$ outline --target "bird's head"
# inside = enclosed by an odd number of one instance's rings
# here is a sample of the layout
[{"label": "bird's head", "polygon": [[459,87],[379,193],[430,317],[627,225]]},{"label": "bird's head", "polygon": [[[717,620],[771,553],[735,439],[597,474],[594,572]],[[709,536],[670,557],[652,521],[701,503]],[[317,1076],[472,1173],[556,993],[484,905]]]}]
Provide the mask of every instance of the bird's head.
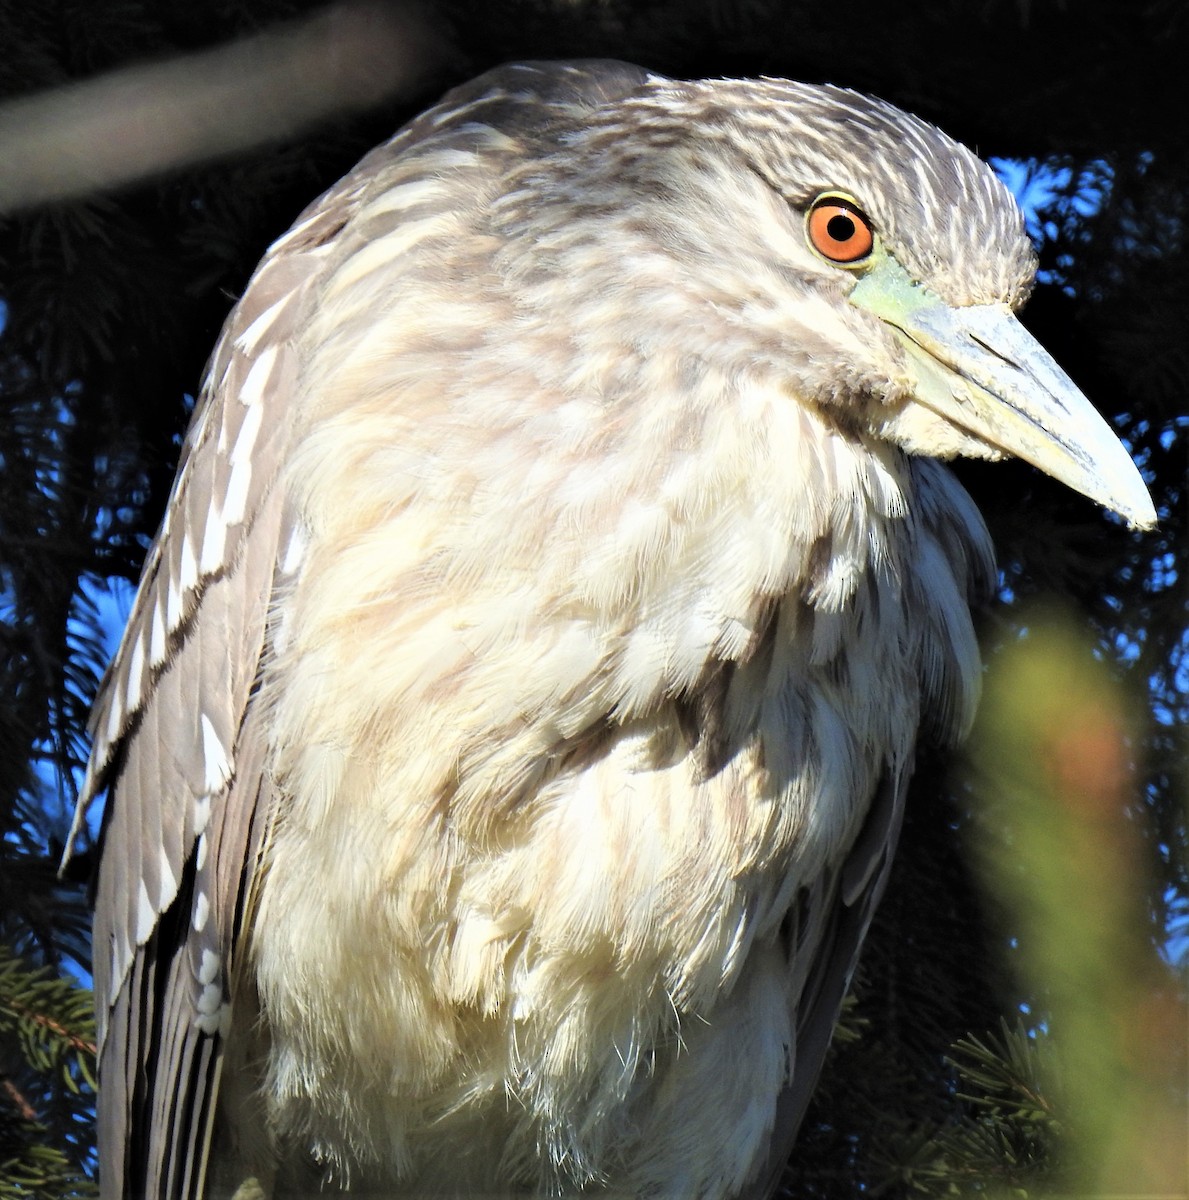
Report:
[{"label": "bird's head", "polygon": [[[938,129],[883,102],[840,88],[774,81],[655,82],[642,93],[563,139],[567,150],[571,212],[616,213],[625,248],[642,229],[651,245],[663,247],[666,267],[635,246],[610,271],[630,266],[621,287],[639,286],[641,324],[661,326],[646,278],[661,277],[666,296],[686,287],[696,292],[712,322],[731,330],[735,368],[778,378],[801,403],[812,403],[838,423],[931,457],[1016,455],[1143,528],[1155,524],[1155,513],[1142,478],[1119,439],[1076,386],[1014,316],[1030,292],[1037,264],[1019,209],[1008,190],[985,163]],[[696,346],[697,332],[686,325],[685,341]]]}]

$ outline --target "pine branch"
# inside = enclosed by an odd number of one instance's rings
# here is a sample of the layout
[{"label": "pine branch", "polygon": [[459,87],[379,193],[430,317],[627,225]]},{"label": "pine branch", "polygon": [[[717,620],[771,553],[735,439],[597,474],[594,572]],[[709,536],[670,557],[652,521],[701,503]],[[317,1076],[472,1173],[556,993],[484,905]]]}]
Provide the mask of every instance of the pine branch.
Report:
[{"label": "pine branch", "polygon": [[52,975],[48,968],[31,968],[7,947],[0,944],[0,1040],[16,1037],[22,1058],[34,1071],[57,1078],[72,1091],[78,1092],[81,1083],[94,1090],[95,1032],[91,993],[70,980]]},{"label": "pine branch", "polygon": [[0,1200],[62,1200],[98,1197],[98,1187],[57,1147],[46,1144],[46,1128],[39,1123],[21,1120],[2,1125],[0,1135]]},{"label": "pine branch", "polygon": [[6,1078],[0,1081],[4,1095],[11,1106],[22,1120],[31,1122],[36,1120],[36,1111],[24,1095],[11,1080]]},{"label": "pine branch", "polygon": [[92,1157],[91,1116],[95,1086],[95,1028],[90,991],[44,967],[32,967],[5,944],[0,947],[0,1200],[95,1195],[95,1189],[84,1168]]},{"label": "pine branch", "polygon": [[1057,1082],[1048,1035],[1010,1027],[1001,1019],[999,1030],[958,1040],[945,1060],[954,1072],[953,1097],[957,1104],[947,1119],[922,1128],[906,1123],[885,1140],[886,1171],[882,1185],[872,1189],[872,1195],[901,1194],[926,1198],[971,1195],[1026,1196],[1040,1190],[1059,1190],[1062,1182],[1060,1100],[1053,1092]]},{"label": "pine branch", "polygon": [[1001,1018],[999,1035],[990,1034],[981,1039],[971,1035],[955,1043],[952,1056],[946,1059],[972,1090],[956,1092],[958,1098],[994,1114],[1005,1113],[1017,1120],[1050,1123],[1054,1133],[1060,1128],[1056,1117],[1061,1102],[1053,1102],[1052,1091],[1057,1081],[1055,1060],[1047,1034],[1029,1033],[1020,1023],[1012,1028]]}]

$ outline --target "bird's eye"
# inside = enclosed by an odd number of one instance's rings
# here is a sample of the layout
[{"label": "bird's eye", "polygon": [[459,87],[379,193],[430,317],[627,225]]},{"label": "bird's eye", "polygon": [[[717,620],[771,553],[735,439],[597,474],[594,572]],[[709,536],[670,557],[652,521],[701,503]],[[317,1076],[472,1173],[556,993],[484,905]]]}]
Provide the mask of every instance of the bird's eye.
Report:
[{"label": "bird's eye", "polygon": [[806,221],[807,235],[812,248],[823,257],[832,262],[847,265],[859,263],[869,255],[873,246],[874,236],[870,220],[854,203],[843,197],[835,195],[825,195],[818,198],[809,210]]}]

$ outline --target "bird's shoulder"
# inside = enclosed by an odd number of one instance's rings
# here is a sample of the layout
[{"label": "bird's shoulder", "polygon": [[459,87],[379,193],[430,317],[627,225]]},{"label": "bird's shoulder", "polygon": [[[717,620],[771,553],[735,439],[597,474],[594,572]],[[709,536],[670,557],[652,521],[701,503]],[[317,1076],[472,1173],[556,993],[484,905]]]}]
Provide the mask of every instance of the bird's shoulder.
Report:
[{"label": "bird's shoulder", "polygon": [[[502,66],[458,87],[367,155],[348,174],[309,205],[266,254],[229,317],[210,360],[199,401],[184,440],[177,473],[162,523],[148,552],[126,633],[103,683],[91,720],[93,751],[76,822],[106,781],[117,747],[139,715],[166,660],[193,622],[208,582],[233,566],[274,474],[268,463],[281,460],[296,371],[294,344],[317,305],[320,285],[376,232],[368,218],[392,203],[395,190],[427,177],[426,156],[455,154],[458,166],[478,165],[492,152],[492,136],[527,140],[578,113],[624,97],[647,83],[648,71],[612,59],[563,63],[529,62]],[[470,196],[473,180],[459,178],[456,193]],[[396,207],[396,219],[407,220],[417,212]]]}]

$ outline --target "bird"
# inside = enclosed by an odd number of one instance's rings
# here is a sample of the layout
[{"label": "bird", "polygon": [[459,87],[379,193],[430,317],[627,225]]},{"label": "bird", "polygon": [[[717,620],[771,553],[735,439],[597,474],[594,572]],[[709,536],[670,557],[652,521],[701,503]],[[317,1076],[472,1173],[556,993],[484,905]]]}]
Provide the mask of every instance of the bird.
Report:
[{"label": "bird", "polygon": [[267,252],[221,331],[185,441],[172,494],[92,718],[93,748],[75,822],[106,792],[94,927],[94,978],[100,1031],[99,1162],[104,1197],[497,1196],[767,1197],[777,1190],[890,866],[919,737],[955,741],[971,727],[981,667],[970,607],[994,585],[994,557],[984,520],[945,460],[1018,456],[1142,529],[1156,520],[1142,477],[1108,424],[1018,319],[1037,263],[1017,204],[987,164],[927,122],[845,87],[770,79],[676,80],[624,62],[590,61],[504,65],[450,92],[328,189]]}]

